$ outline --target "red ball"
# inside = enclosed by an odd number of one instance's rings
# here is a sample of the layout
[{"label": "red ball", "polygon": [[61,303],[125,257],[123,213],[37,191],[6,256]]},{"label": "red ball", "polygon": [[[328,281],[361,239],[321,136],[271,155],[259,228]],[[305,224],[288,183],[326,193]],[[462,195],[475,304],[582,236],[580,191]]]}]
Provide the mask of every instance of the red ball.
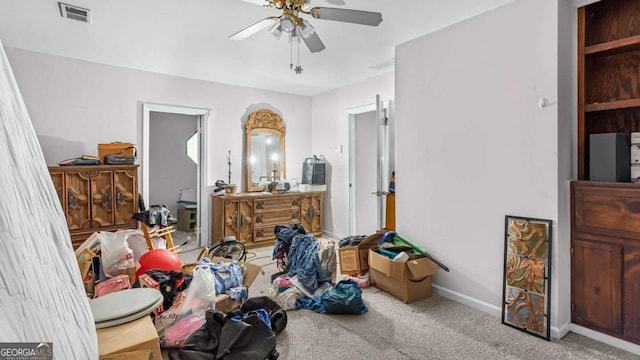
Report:
[{"label": "red ball", "polygon": [[180,259],[177,254],[172,251],[165,249],[152,249],[141,256],[139,260],[140,267],[136,272],[136,279],[142,274],[149,270],[156,269],[167,271],[175,270],[178,271],[182,271],[182,264]]}]

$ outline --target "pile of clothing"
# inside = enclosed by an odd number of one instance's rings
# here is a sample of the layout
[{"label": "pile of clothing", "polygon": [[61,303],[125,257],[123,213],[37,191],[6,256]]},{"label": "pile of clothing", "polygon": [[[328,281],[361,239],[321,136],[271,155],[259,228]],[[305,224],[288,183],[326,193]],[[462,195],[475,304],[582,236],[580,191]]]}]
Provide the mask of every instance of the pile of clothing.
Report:
[{"label": "pile of clothing", "polygon": [[336,266],[335,257],[335,245],[332,241],[329,246],[322,247],[319,241],[312,235],[306,233],[300,224],[293,225],[282,225],[276,226],[275,231],[276,239],[272,257],[282,261],[284,270],[273,278],[269,293],[283,309],[309,309],[321,313],[344,314],[362,314],[366,311],[366,307],[362,301],[361,291],[356,283],[352,281],[340,282],[334,287],[331,283],[331,277]]}]

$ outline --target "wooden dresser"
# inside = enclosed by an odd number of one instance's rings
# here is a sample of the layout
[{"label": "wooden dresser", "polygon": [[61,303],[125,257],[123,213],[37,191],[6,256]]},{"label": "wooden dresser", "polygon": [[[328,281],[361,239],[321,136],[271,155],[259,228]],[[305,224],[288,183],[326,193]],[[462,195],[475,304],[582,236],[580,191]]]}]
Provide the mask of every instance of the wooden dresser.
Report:
[{"label": "wooden dresser", "polygon": [[211,241],[214,245],[224,237],[233,235],[249,248],[273,245],[275,237],[274,230],[276,225],[302,224],[306,232],[319,237],[322,233],[322,192],[292,192],[288,193],[269,194],[259,193],[245,193],[237,195],[212,196],[212,236]]},{"label": "wooden dresser", "polygon": [[74,250],[94,232],[99,231],[115,231],[119,229],[128,229],[137,228],[137,221],[132,219],[132,215],[138,210],[138,182],[137,177],[138,165],[95,165],[91,166],[53,166],[49,167],[54,186],[61,203],[70,232]]},{"label": "wooden dresser", "polygon": [[582,181],[571,182],[572,227],[572,322],[614,336],[636,343],[640,343],[640,266],[640,184],[613,183]]}]

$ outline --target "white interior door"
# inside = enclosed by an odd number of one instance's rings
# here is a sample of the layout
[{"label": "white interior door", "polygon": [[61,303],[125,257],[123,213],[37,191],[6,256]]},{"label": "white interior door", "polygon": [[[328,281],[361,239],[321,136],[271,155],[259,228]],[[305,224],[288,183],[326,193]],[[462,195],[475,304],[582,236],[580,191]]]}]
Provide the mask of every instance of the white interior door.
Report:
[{"label": "white interior door", "polygon": [[383,104],[378,95],[375,103],[348,111],[349,117],[349,131],[350,219],[350,235],[363,235],[370,234],[384,227],[386,186],[389,180],[389,136],[387,116],[388,104]]}]

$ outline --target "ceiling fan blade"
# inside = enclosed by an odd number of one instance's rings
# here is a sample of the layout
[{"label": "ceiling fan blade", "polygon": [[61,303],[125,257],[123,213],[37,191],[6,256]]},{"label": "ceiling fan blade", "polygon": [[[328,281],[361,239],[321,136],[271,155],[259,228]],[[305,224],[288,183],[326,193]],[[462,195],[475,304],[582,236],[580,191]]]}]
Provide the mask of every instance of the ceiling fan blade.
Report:
[{"label": "ceiling fan blade", "polygon": [[278,18],[276,17],[270,17],[262,20],[230,36],[229,35],[229,39],[234,40],[241,40],[245,39],[250,36],[273,25]]},{"label": "ceiling fan blade", "polygon": [[253,4],[262,6],[266,6],[270,4],[272,2],[268,0],[240,0],[242,1]]},{"label": "ceiling fan blade", "polygon": [[357,10],[335,8],[319,7],[314,7],[310,12],[313,17],[319,19],[338,21],[365,25],[376,26],[382,22],[382,17],[381,13]]},{"label": "ceiling fan blade", "polygon": [[312,35],[307,38],[306,39],[304,36],[300,36],[306,45],[312,53],[319,52],[325,49],[326,48],[325,46],[315,31]]}]

